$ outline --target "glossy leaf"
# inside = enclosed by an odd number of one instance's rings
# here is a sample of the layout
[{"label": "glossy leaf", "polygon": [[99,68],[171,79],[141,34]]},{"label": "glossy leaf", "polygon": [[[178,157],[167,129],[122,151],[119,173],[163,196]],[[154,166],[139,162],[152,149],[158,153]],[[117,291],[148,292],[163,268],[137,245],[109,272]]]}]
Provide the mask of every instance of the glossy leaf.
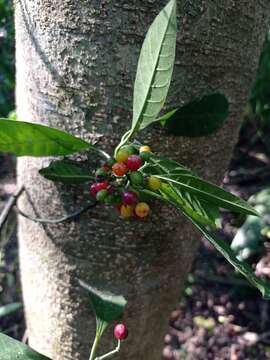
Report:
[{"label": "glossy leaf", "polygon": [[238,271],[244,276],[245,276],[247,280],[257,288],[258,288],[262,295],[265,299],[270,299],[270,283],[256,276],[253,270],[249,264],[244,261],[238,259],[228,244],[222,239],[211,233],[207,228],[200,224],[194,219],[188,215],[185,214],[210,243],[231,263],[237,271]]},{"label": "glossy leaf", "polygon": [[18,302],[14,302],[16,303],[11,303],[0,307],[0,318],[10,314],[17,311],[18,310],[22,308],[22,303]]},{"label": "glossy leaf", "polygon": [[229,113],[229,104],[227,99],[224,95],[216,93],[216,94],[207,95],[200,99],[191,102],[176,110],[174,110],[160,118],[161,123],[167,127],[168,132],[178,136],[197,137],[210,135],[215,132],[220,128],[221,128]]},{"label": "glossy leaf", "polygon": [[162,195],[168,199],[172,203],[177,207],[181,209],[201,223],[201,224],[209,226],[213,228],[217,228],[221,226],[220,223],[220,217],[219,210],[217,207],[197,198],[194,194],[188,192],[182,191],[177,187],[170,184],[163,183],[161,187],[161,191]]},{"label": "glossy leaf", "polygon": [[171,0],[163,10],[158,15],[150,27],[143,43],[139,59],[134,87],[133,117],[132,124],[131,135],[136,131],[144,128],[153,122],[162,108],[166,98],[171,80],[175,56],[176,34],[177,29],[176,22],[176,0]]},{"label": "glossy leaf", "polygon": [[97,318],[102,321],[108,324],[116,319],[120,316],[124,309],[126,305],[126,301],[123,296],[114,294],[103,290],[98,289],[87,284],[81,281],[80,280],[80,285],[85,289],[86,289],[89,295],[91,303],[94,309]]},{"label": "glossy leaf", "polygon": [[39,169],[39,173],[43,176],[48,179],[56,182],[60,182],[68,184],[75,184],[89,182],[95,178],[89,174],[89,170],[84,169],[78,165],[64,160],[60,160],[58,161],[54,161],[47,167],[40,170]]},{"label": "glossy leaf", "polygon": [[0,334],[0,360],[51,360],[43,355],[42,355],[32,349],[24,344],[12,338],[1,333]]},{"label": "glossy leaf", "polygon": [[[167,191],[166,188],[162,188],[159,194],[152,193],[153,196],[173,205],[181,211],[195,226],[210,243],[232,264],[236,270],[246,277],[248,281],[261,291],[262,294],[265,299],[270,299],[270,283],[256,276],[252,268],[245,262],[238,259],[228,244],[222,239],[221,239],[209,231],[205,225],[204,225],[192,213],[186,211],[181,205],[181,197],[176,201],[177,191]],[[171,189],[174,189],[173,185]]]},{"label": "glossy leaf", "polygon": [[98,150],[92,145],[80,139],[60,130],[41,125],[26,122],[3,119],[0,119],[0,151],[5,152],[13,153],[18,156],[36,156],[40,157],[45,156],[58,156],[71,154],[82,150],[86,150],[90,148],[96,151]]},{"label": "glossy leaf", "polygon": [[258,214],[254,208],[250,206],[247,202],[217,186],[209,182],[203,180],[198,177],[190,175],[182,175],[178,174],[176,179],[170,177],[170,175],[167,176],[157,175],[160,179],[174,185],[174,186],[178,188],[197,195],[197,197],[214,205],[218,207],[244,214],[249,214],[258,216]]}]

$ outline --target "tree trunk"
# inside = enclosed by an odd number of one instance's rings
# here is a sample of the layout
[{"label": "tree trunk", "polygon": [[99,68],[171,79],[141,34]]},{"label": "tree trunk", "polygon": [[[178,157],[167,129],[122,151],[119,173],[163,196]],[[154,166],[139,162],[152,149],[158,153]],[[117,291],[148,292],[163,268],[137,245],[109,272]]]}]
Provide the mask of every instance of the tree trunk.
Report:
[{"label": "tree trunk", "polygon": [[[160,358],[169,314],[177,302],[198,245],[195,235],[189,223],[175,210],[154,203],[151,217],[145,222],[124,222],[109,208],[99,206],[76,221],[59,225],[42,225],[20,218],[19,233],[21,272],[28,334],[31,346],[55,360],[87,360],[90,344],[94,336],[95,324],[87,295],[78,285],[77,279],[123,293],[129,301],[124,317],[131,332],[119,356],[122,360],[151,360]],[[43,123],[66,130],[85,139],[97,140],[105,150],[111,151],[130,124],[132,101],[132,88],[139,51],[147,29],[166,1],[156,0],[116,1],[102,0],[16,0],[17,62],[17,109],[19,118],[27,121]],[[159,127],[143,132],[143,142],[150,144],[155,152],[175,159],[193,169],[206,178],[219,183],[222,179],[237,137],[241,116],[255,72],[270,13],[269,0],[199,0],[187,1],[182,0],[178,2],[179,26],[176,63],[170,99],[171,104],[176,105],[211,91],[220,91],[230,99],[230,118],[217,134],[199,139],[177,138],[166,135]],[[18,161],[18,182],[26,186],[27,194],[20,202],[20,207],[26,212],[44,218],[54,218],[82,206],[90,198],[84,186],[61,186],[45,180],[38,175],[38,170],[49,162],[47,158],[37,159],[24,157]],[[112,336],[109,330],[103,344],[103,351],[112,348]],[[83,161],[87,159],[87,153],[78,157]]]}]

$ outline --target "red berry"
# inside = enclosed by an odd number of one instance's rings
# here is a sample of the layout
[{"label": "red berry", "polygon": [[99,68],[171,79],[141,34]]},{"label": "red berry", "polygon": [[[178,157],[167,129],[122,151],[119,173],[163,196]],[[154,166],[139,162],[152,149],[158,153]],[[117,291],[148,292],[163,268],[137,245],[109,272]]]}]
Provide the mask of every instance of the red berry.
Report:
[{"label": "red berry", "polygon": [[97,183],[95,183],[90,186],[90,190],[91,194],[95,196],[96,195],[98,191],[97,188]]},{"label": "red berry", "polygon": [[131,205],[135,204],[138,200],[138,194],[133,191],[127,191],[122,194],[122,199],[123,203],[127,205]]},{"label": "red berry", "polygon": [[142,161],[140,157],[136,155],[132,155],[128,157],[127,161],[127,165],[128,169],[129,169],[133,171],[137,171],[142,165]]},{"label": "red berry", "polygon": [[119,340],[123,340],[127,338],[128,334],[128,332],[127,327],[123,324],[117,324],[114,328],[114,334],[115,338]]},{"label": "red berry", "polygon": [[106,180],[98,183],[96,183],[96,188],[97,192],[101,191],[102,190],[107,189],[108,185],[109,187],[109,182]]},{"label": "red berry", "polygon": [[128,169],[126,165],[124,164],[126,163],[121,162],[119,163],[115,163],[112,167],[113,173],[117,176],[123,176],[127,173]]}]

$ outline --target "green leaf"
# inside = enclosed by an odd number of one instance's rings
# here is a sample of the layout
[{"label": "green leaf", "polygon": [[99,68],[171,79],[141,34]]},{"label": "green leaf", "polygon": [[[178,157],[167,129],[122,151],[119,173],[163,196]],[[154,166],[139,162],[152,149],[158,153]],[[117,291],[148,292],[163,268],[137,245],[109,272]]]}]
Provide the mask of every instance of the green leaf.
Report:
[{"label": "green leaf", "polygon": [[17,311],[18,310],[22,308],[22,303],[18,302],[14,302],[16,303],[11,303],[0,307],[0,318],[10,314]]},{"label": "green leaf", "polygon": [[50,360],[49,358],[44,356],[33,350],[29,347],[24,344],[5,335],[1,333],[0,334],[0,360]]},{"label": "green leaf", "polygon": [[196,195],[193,194],[179,189],[170,184],[163,183],[161,187],[161,194],[177,207],[181,209],[194,218],[199,222],[204,225],[210,226],[213,228],[218,228],[221,226],[220,222],[220,218],[219,209],[215,206],[197,198]]},{"label": "green leaf", "polygon": [[[195,226],[206,238],[234,267],[238,271],[247,278],[248,281],[261,291],[262,294],[265,299],[270,299],[270,284],[266,281],[256,276],[252,269],[246,262],[239,260],[231,249],[229,245],[223,240],[214,235],[196,218],[196,213],[194,217],[193,214],[186,211],[181,205],[181,198],[178,200],[176,200],[177,192],[168,192],[166,189],[162,188],[161,195],[153,193],[151,195],[173,205],[181,211]],[[146,192],[151,193],[150,190]]]},{"label": "green leaf", "polygon": [[108,324],[115,320],[120,316],[124,309],[126,305],[126,301],[123,296],[114,294],[110,292],[98,289],[83,282],[84,281],[79,281],[81,286],[88,291],[89,296],[97,318],[103,322]]},{"label": "green leaf", "polygon": [[68,184],[75,184],[89,182],[95,178],[89,174],[89,170],[86,170],[79,166],[73,163],[69,162],[65,160],[60,160],[51,162],[49,166],[38,171],[43,176],[48,179],[56,182],[60,182]]},{"label": "green leaf", "polygon": [[26,122],[3,119],[0,119],[0,151],[13,153],[18,156],[35,156],[39,157],[46,156],[53,156],[68,155],[82,150],[86,150],[90,148],[95,151],[99,151],[94,146],[80,139],[60,130],[41,125]]},{"label": "green leaf", "polygon": [[197,137],[206,136],[215,132],[220,128],[221,128],[229,113],[229,104],[227,99],[224,95],[217,93],[208,95],[193,101],[176,110],[174,110],[160,118],[161,123],[167,127],[168,132],[178,136]]},{"label": "green leaf", "polygon": [[212,234],[207,229],[207,228],[200,224],[194,219],[187,214],[185,214],[192,222],[197,228],[212,245],[234,266],[234,268],[247,278],[247,280],[257,288],[259,289],[265,299],[270,299],[270,283],[256,276],[253,270],[249,264],[245,262],[238,259],[228,244],[222,239]]},{"label": "green leaf", "polygon": [[150,27],[143,43],[139,59],[134,87],[133,118],[130,136],[136,131],[144,128],[153,122],[162,108],[166,98],[171,80],[175,56],[176,36],[177,29],[176,22],[176,0],[171,0],[163,10],[158,15]]},{"label": "green leaf", "polygon": [[250,206],[247,202],[217,186],[209,182],[203,180],[196,176],[183,174],[184,175],[178,174],[176,180],[174,177],[170,177],[170,175],[162,176],[164,175],[155,175],[162,180],[172,185],[181,191],[184,190],[190,193],[196,194],[198,198],[216,206],[219,208],[227,209],[239,213],[258,216],[258,214],[254,208]]}]

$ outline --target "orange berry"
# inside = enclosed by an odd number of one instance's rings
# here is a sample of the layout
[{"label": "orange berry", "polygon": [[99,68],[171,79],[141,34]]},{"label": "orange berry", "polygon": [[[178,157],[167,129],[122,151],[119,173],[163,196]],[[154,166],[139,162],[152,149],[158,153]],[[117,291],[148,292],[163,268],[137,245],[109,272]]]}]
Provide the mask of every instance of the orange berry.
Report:
[{"label": "orange berry", "polygon": [[149,214],[150,210],[150,208],[148,204],[144,202],[141,202],[136,205],[135,210],[136,215],[140,218],[144,218],[145,217]]},{"label": "orange berry", "polygon": [[139,151],[140,153],[145,152],[151,152],[151,148],[147,145],[143,145],[145,146],[141,146],[139,149]]},{"label": "orange berry", "polygon": [[134,214],[134,206],[129,205],[125,205],[123,204],[120,209],[120,214],[123,219],[126,219],[132,217]]},{"label": "orange berry", "polygon": [[128,171],[128,167],[124,164],[126,163],[120,162],[119,163],[115,163],[112,167],[112,169],[113,173],[117,176],[124,176]]}]

